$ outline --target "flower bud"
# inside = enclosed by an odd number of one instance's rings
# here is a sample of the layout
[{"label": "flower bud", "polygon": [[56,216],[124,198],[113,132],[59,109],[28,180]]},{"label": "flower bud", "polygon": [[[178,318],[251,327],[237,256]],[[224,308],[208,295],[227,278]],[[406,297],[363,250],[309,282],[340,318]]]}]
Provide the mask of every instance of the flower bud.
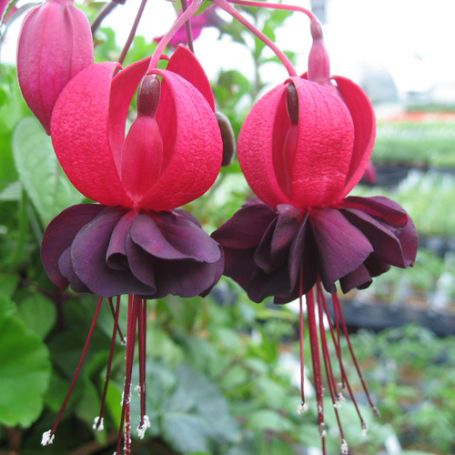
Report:
[{"label": "flower bud", "polygon": [[18,48],[17,67],[19,82],[23,95],[30,108],[40,121],[45,129],[49,133],[52,111],[58,97],[65,86],[80,71],[93,63],[93,42],[89,23],[85,15],[74,6],[74,0],[47,0],[45,3],[31,10],[25,19],[21,30]]}]

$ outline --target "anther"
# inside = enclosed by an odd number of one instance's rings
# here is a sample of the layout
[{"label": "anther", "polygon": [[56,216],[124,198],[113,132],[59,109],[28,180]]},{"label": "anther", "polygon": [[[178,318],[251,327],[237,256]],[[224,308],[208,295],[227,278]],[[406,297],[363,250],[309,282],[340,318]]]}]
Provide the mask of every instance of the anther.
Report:
[{"label": "anther", "polygon": [[347,443],[345,439],[342,439],[341,442],[340,449],[341,455],[348,455],[349,453],[349,448]]},{"label": "anther", "polygon": [[97,416],[94,420],[93,427],[92,425],[93,430],[98,431],[100,432],[104,430],[104,418]]},{"label": "anther", "polygon": [[298,415],[302,415],[306,413],[308,410],[308,406],[306,402],[302,401],[299,405],[297,409],[297,413]]},{"label": "anther", "polygon": [[156,75],[149,75],[144,77],[139,88],[137,105],[138,113],[142,115],[153,117],[155,114],[159,103],[161,91],[161,83],[159,79]]},{"label": "anther", "polygon": [[48,446],[53,444],[55,438],[55,434],[52,433],[52,430],[48,430],[42,434],[41,445],[44,446]]}]

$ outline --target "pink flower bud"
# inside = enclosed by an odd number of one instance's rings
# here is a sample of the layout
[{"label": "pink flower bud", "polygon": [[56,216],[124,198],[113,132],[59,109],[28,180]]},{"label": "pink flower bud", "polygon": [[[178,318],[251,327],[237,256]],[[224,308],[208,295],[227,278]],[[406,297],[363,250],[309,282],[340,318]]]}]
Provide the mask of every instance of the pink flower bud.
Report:
[{"label": "pink flower bud", "polygon": [[44,4],[32,9],[25,19],[19,38],[17,67],[19,82],[23,95],[30,108],[40,121],[49,134],[51,116],[56,100],[67,83],[80,71],[93,63],[93,42],[89,23],[85,15],[74,6],[74,0],[47,0]]}]

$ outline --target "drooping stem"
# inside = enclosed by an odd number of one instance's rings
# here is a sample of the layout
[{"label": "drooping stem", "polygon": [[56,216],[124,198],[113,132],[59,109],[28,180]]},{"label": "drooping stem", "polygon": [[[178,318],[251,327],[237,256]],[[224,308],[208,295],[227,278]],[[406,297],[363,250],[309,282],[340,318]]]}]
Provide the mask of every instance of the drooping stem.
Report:
[{"label": "drooping stem", "polygon": [[175,34],[182,26],[186,21],[190,20],[200,7],[202,0],[193,0],[189,7],[176,20],[169,31],[162,37],[154,51],[150,60],[148,69],[147,74],[149,74],[156,68],[159,61],[163,52],[170,41]]},{"label": "drooping stem", "polygon": [[94,426],[94,430],[101,430],[103,425],[105,405],[109,383],[111,375],[113,359],[114,356],[117,337],[118,332],[120,335],[119,322],[120,298],[118,296],[115,309],[113,308],[112,299],[109,299],[109,303],[114,311],[114,322],[112,335],[106,372],[101,401],[101,405],[99,415],[95,421]]},{"label": "drooping stem", "polygon": [[297,12],[301,12],[308,16],[309,19],[313,22],[319,22],[316,16],[309,10],[300,6],[284,4],[270,2],[247,0],[228,0],[230,3],[237,4],[242,6],[264,8],[291,11]]},{"label": "drooping stem", "polygon": [[[190,50],[194,53],[193,37],[191,19],[185,22],[185,27],[187,38],[188,46]],[[187,0],[181,0],[182,6],[182,12],[185,12],[188,7]]]},{"label": "drooping stem", "polygon": [[50,432],[47,432],[47,439],[42,442],[47,441],[45,445],[52,442],[57,429],[66,409],[66,407],[71,396],[78,378],[80,372],[88,351],[96,324],[101,308],[104,299],[100,297],[97,304],[83,349],[79,360],[74,373],[72,379],[71,383],[64,400],[63,404],[51,429]]},{"label": "drooping stem", "polygon": [[105,18],[120,4],[120,2],[112,0],[109,3],[104,6],[94,20],[91,26],[91,30],[93,36],[96,32]]},{"label": "drooping stem", "polygon": [[122,65],[127,54],[130,48],[135,36],[144,10],[147,2],[147,0],[142,0],[138,10],[132,27],[129,34],[126,42],[119,57],[118,62],[121,66]]},{"label": "drooping stem", "polygon": [[297,76],[297,73],[292,63],[286,55],[278,48],[274,42],[267,37],[264,33],[259,30],[252,24],[241,15],[236,9],[231,6],[227,0],[213,0],[213,3],[221,8],[228,13],[243,25],[250,31],[265,43],[276,55],[283,64],[291,77]]}]

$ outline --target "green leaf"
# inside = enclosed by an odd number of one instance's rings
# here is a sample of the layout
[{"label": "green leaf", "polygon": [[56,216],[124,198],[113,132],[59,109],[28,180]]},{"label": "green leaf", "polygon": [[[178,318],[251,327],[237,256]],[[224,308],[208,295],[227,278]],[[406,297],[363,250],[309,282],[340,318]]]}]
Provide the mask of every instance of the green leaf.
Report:
[{"label": "green leaf", "polygon": [[51,371],[51,365],[47,348],[37,335],[26,329],[25,325],[17,318],[13,316],[0,317],[0,331],[1,335],[0,348],[0,422],[8,426],[18,426],[26,427],[36,420],[42,412],[44,396],[47,389]]},{"label": "green leaf", "polygon": [[267,430],[279,432],[284,432],[292,430],[293,426],[291,422],[285,417],[275,412],[267,410],[261,410],[254,413],[249,416],[249,423],[250,427],[257,431],[267,431]]},{"label": "green leaf", "polygon": [[8,297],[11,297],[15,290],[17,286],[19,279],[18,275],[0,273],[0,295]]},{"label": "green leaf", "polygon": [[13,315],[16,311],[16,307],[13,301],[12,301],[8,298],[2,295],[0,297],[0,318],[9,316]]},{"label": "green leaf", "polygon": [[57,315],[55,305],[50,300],[39,294],[35,295],[36,296],[26,298],[25,300],[18,305],[18,314],[27,327],[39,336],[44,339],[53,327],[55,324]]},{"label": "green leaf", "polygon": [[58,162],[52,147],[51,140],[45,133],[38,121],[32,118],[25,118],[16,127],[13,136],[13,154],[17,170],[21,181],[28,195],[32,201],[44,224],[48,223],[59,212],[70,205],[81,202],[83,198],[81,194],[77,192],[65,176]]},{"label": "green leaf", "polygon": [[200,417],[195,415],[172,413],[164,415],[163,424],[163,436],[165,440],[172,444],[172,447],[182,453],[202,451],[209,451],[209,439],[210,429],[205,421]]}]

